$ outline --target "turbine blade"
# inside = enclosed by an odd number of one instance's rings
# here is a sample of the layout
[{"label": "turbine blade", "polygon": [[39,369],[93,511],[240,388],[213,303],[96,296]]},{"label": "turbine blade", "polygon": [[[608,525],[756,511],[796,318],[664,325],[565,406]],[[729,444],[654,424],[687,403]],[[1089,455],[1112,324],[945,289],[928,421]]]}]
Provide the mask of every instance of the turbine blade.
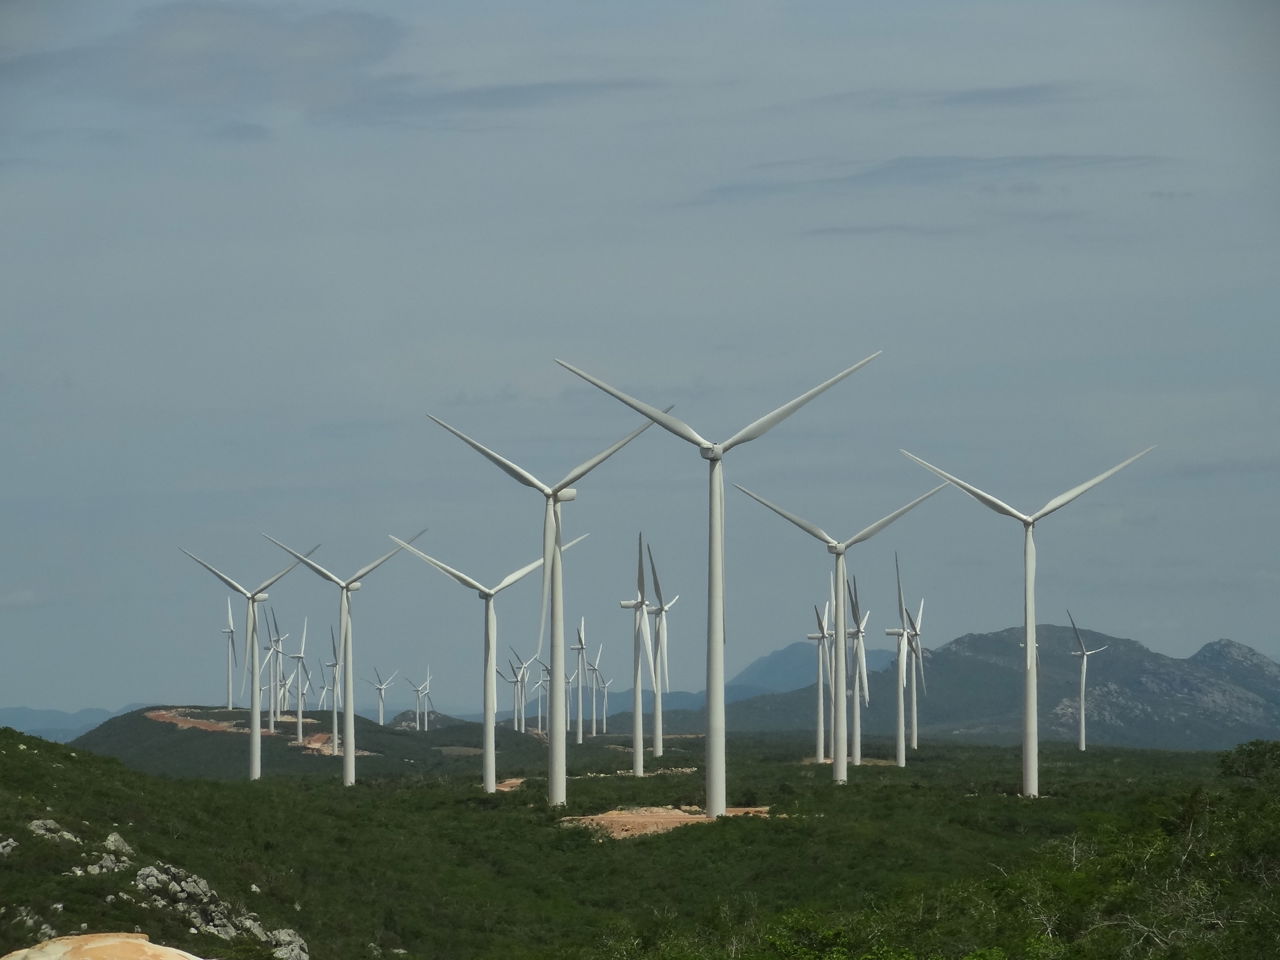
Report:
[{"label": "turbine blade", "polygon": [[931,490],[856,534],[842,545],[846,549],[853,545],[867,540],[924,501],[934,495],[947,486],[946,482],[937,486]]},{"label": "turbine blade", "polygon": [[645,585],[643,561],[643,535],[638,533],[637,552],[637,598],[642,601],[645,597]]},{"label": "turbine blade", "polygon": [[[344,586],[343,581],[335,575],[310,559],[307,554],[301,554],[272,537],[264,533],[263,536],[280,547],[300,562],[322,577],[340,586]],[[271,580],[264,586],[259,588],[255,593],[259,593],[281,576],[288,572],[287,569]]]},{"label": "turbine blade", "polygon": [[234,626],[230,596],[227,599],[227,623],[228,629],[234,636]]},{"label": "turbine blade", "polygon": [[[571,470],[553,489],[557,492],[571,486],[588,473],[621,449],[654,424],[654,420],[649,420],[612,445]],[[662,411],[665,415],[673,406],[669,406]]]},{"label": "turbine blade", "polygon": [[428,555],[405,541],[400,540],[393,536],[389,538],[398,544],[400,549],[405,549],[436,568],[462,585],[475,590],[480,593],[487,593],[487,588],[471,577]]},{"label": "turbine blade", "polygon": [[869,356],[745,427],[721,445],[721,449],[726,452],[735,446],[757,438],[787,418],[811,400],[879,356],[882,351],[878,351]]},{"label": "turbine blade", "polygon": [[682,439],[703,448],[711,448],[713,444],[702,437],[687,424],[666,412],[628,395],[562,360],[556,359],[556,363],[607,393]]},{"label": "turbine blade", "polygon": [[553,499],[548,495],[544,514],[542,583],[537,651],[535,658],[540,654],[545,635],[550,597],[552,569],[551,569],[557,532],[557,527]]},{"label": "turbine blade", "polygon": [[424,528],[406,541],[397,541],[397,547],[391,551],[383,555],[376,560],[359,569],[350,579],[348,583],[358,582],[423,535],[428,529]]},{"label": "turbine blade", "polygon": [[1022,522],[1031,522],[1031,518],[1000,500],[913,455],[905,450],[899,450],[906,456],[942,478],[957,486],[980,502],[996,512],[1018,519]]},{"label": "turbine blade", "polygon": [[664,608],[662,593],[652,553],[651,544],[648,544],[647,548],[655,593],[659,607]]},{"label": "turbine blade", "polygon": [[1072,626],[1076,641],[1082,655],[1087,655],[1088,651],[1086,649],[1074,620],[1069,610],[1067,610],[1068,616]]},{"label": "turbine blade", "polygon": [[453,434],[496,465],[514,479],[521,483],[538,490],[545,495],[549,495],[554,491],[532,474],[439,419],[427,413],[429,418],[448,431]]},{"label": "turbine blade", "polygon": [[734,483],[735,487],[754,500],[792,523],[799,528],[825,543],[835,546],[837,541],[815,524],[805,520],[756,494],[739,484]]},{"label": "turbine blade", "polygon": [[[543,565],[543,560],[540,558],[509,574],[494,588],[493,593],[496,594],[517,582]],[[590,534],[583,534],[561,547],[562,552],[567,550],[587,537]]]},{"label": "turbine blade", "polygon": [[247,598],[251,596],[249,592],[233,580],[209,564],[182,548],[180,548],[181,551],[214,575],[225,585]]},{"label": "turbine blade", "polygon": [[1046,503],[1041,509],[1031,516],[1031,521],[1035,522],[1066,505],[1090,489],[1154,449],[1153,445],[1090,480],[1071,489],[1055,497]]},{"label": "turbine blade", "polygon": [[826,630],[823,614],[819,612],[817,605],[815,603],[814,607],[814,611],[819,634],[821,636],[825,636]]},{"label": "turbine blade", "polygon": [[901,627],[905,635],[907,625],[907,615],[901,582],[899,558],[895,550],[895,571],[897,583],[898,599],[898,603]]}]

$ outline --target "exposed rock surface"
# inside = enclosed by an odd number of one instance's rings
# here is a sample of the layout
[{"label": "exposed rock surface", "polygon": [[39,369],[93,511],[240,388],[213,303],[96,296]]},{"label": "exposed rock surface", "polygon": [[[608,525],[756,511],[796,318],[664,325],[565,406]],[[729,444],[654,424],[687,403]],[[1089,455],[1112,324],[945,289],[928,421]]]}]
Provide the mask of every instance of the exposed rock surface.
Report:
[{"label": "exposed rock surface", "polygon": [[0,960],[200,960],[193,955],[180,950],[151,943],[144,933],[100,933],[55,938],[8,954]]}]

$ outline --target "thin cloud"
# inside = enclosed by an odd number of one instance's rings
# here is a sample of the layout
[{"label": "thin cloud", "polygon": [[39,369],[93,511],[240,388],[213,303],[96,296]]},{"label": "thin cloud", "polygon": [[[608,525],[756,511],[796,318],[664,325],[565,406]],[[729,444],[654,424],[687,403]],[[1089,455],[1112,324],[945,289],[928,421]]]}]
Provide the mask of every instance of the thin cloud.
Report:
[{"label": "thin cloud", "polygon": [[959,183],[972,183],[981,187],[1006,181],[1020,181],[1030,177],[1077,172],[1095,172],[1146,167],[1160,163],[1163,158],[1147,155],[1099,154],[1039,154],[998,156],[929,155],[896,157],[840,176],[802,179],[757,179],[726,184],[706,190],[697,198],[697,202],[712,203],[784,195],[833,193],[866,188],[942,186]]},{"label": "thin cloud", "polygon": [[898,109],[942,108],[950,110],[972,108],[1033,109],[1086,99],[1085,92],[1079,87],[1067,84],[1044,82],[1039,83],[937,90],[881,89],[846,91],[787,103],[774,108],[785,111],[806,108],[850,107],[861,109]]},{"label": "thin cloud", "polygon": [[804,231],[802,235],[818,237],[845,237],[897,235],[915,237],[949,236],[974,232],[975,227],[945,226],[934,226],[915,224],[890,223],[822,227]]},{"label": "thin cloud", "polygon": [[529,110],[558,102],[637,89],[652,84],[632,78],[537,78],[526,82],[446,86],[423,75],[381,72],[409,34],[410,27],[389,17],[354,11],[309,12],[303,7],[195,1],[163,5],[140,13],[127,29],[98,43],[0,59],[0,87],[69,100],[106,100],[169,114],[177,120],[207,124],[217,137],[245,142],[265,139],[270,133],[257,114],[264,110],[291,110],[310,120],[374,123],[450,114]]}]

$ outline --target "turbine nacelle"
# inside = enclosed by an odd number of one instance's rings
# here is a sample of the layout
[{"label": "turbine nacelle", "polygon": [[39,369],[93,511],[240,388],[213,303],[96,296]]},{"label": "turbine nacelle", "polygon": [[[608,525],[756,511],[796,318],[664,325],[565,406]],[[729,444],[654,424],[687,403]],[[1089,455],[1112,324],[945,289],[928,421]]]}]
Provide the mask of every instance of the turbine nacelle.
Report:
[{"label": "turbine nacelle", "polygon": [[556,502],[569,502],[577,499],[577,492],[576,488],[569,487],[556,491],[553,496]]},{"label": "turbine nacelle", "polygon": [[356,581],[347,585],[346,589],[348,593],[358,591],[361,587],[361,581]]},{"label": "turbine nacelle", "polygon": [[703,459],[710,461],[717,461],[722,459],[724,454],[723,444],[715,443],[713,444],[708,444],[699,448],[700,454]]}]

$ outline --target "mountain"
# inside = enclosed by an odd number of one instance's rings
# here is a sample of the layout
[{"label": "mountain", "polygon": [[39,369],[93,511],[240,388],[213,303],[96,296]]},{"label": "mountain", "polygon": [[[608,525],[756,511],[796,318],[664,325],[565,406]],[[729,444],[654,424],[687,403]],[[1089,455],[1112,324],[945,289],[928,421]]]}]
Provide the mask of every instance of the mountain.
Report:
[{"label": "mountain", "polygon": [[[729,683],[730,687],[754,688],[762,692],[780,693],[813,685],[816,674],[816,643],[798,641],[759,658],[736,675]],[[873,648],[865,651],[868,672],[883,669],[893,662],[895,651]]]},{"label": "mountain", "polygon": [[21,707],[0,707],[0,725],[56,742],[67,742],[97,726],[113,716],[138,708],[141,704],[133,704],[115,711],[97,708],[87,708],[75,712]]},{"label": "mountain", "polygon": [[[1089,743],[1169,749],[1223,749],[1251,739],[1280,738],[1280,666],[1252,648],[1229,640],[1214,641],[1184,660],[1157,653],[1134,641],[1081,630],[1087,647],[1109,646],[1090,660],[1086,707]],[[935,650],[925,650],[925,683],[919,703],[921,737],[1005,744],[1020,742],[1022,725],[1023,627],[1013,627],[994,633],[964,635]],[[1076,736],[1079,666],[1072,628],[1038,624],[1040,733],[1043,739],[1073,740]],[[741,700],[727,705],[726,721],[729,731],[753,731],[813,729],[817,695],[812,681],[802,689]],[[871,704],[863,713],[863,730],[869,736],[892,736],[896,713],[895,671],[890,667],[869,673]],[[666,729],[676,732],[700,731],[703,720],[697,712],[671,711],[665,718]]]}]

